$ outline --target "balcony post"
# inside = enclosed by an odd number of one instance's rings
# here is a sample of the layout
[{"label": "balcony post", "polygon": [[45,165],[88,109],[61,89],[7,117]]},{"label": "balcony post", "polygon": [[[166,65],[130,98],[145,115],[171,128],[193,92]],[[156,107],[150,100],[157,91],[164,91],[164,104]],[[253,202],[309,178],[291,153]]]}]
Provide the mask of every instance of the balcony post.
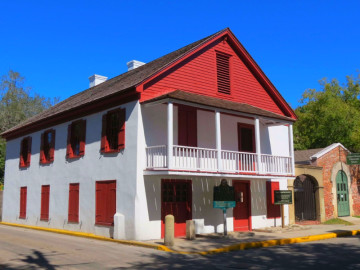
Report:
[{"label": "balcony post", "polygon": [[262,172],[261,159],[261,153],[260,136],[260,129],[259,122],[260,122],[258,117],[256,117],[255,120],[255,142],[257,158],[258,169],[257,167],[258,173],[260,173]]},{"label": "balcony post", "polygon": [[291,173],[294,174],[295,174],[295,169],[294,154],[293,137],[293,125],[291,124],[288,125],[289,141],[289,152],[291,159]]},{"label": "balcony post", "polygon": [[215,112],[215,116],[216,140],[217,158],[217,163],[218,171],[221,171],[222,169],[221,149],[221,133],[220,116],[220,112],[216,110]]},{"label": "balcony post", "polygon": [[169,101],[167,107],[167,165],[168,169],[171,169],[172,168],[173,148],[173,103]]}]

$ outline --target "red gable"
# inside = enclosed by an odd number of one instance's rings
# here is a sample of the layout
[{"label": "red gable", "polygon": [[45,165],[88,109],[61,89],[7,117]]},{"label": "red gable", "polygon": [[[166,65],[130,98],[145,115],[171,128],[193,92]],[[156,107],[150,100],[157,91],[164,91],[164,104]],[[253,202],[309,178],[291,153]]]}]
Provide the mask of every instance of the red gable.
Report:
[{"label": "red gable", "polygon": [[[296,115],[245,49],[236,38],[229,29],[225,29],[202,44],[201,44],[154,75],[138,85],[137,89],[141,92],[141,102],[149,100],[178,89],[184,91],[251,105],[269,111],[296,119]],[[218,92],[217,87],[217,75],[216,54],[223,53],[229,56],[230,66],[230,80],[231,78],[230,94],[223,94]]]}]

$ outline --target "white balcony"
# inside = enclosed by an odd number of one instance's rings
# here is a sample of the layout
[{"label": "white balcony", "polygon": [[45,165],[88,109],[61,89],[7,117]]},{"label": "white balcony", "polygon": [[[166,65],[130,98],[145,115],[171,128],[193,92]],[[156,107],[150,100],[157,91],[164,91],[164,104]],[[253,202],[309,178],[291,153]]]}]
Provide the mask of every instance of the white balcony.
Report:
[{"label": "white balcony", "polygon": [[292,158],[285,156],[277,156],[265,154],[261,154],[233,151],[221,150],[221,155],[218,155],[218,150],[214,149],[173,145],[172,156],[169,160],[168,155],[169,151],[167,145],[146,147],[146,170],[173,170],[197,172],[223,173],[234,174],[262,175],[277,176],[289,176],[293,175]]}]

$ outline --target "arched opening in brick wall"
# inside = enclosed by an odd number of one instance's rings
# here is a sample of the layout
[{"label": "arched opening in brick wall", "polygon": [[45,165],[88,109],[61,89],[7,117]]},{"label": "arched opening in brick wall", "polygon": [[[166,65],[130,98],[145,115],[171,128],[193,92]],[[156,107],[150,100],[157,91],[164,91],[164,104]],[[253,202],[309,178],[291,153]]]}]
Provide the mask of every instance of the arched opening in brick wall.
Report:
[{"label": "arched opening in brick wall", "polygon": [[317,221],[319,216],[319,208],[320,210],[319,201],[319,196],[318,191],[319,187],[318,182],[313,176],[303,174],[296,177],[294,181],[294,195],[295,217],[295,222],[312,221]]}]

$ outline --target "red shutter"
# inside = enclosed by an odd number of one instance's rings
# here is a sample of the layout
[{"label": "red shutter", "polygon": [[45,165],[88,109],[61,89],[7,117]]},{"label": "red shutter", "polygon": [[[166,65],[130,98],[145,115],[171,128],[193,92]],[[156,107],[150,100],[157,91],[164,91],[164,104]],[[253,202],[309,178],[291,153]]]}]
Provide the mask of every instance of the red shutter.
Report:
[{"label": "red shutter", "polygon": [[280,217],[280,206],[278,205],[274,205],[274,192],[275,190],[279,190],[279,182],[273,182],[267,181],[266,184],[266,193],[267,201],[267,218],[276,218]]},{"label": "red shutter", "polygon": [[31,158],[32,142],[32,137],[28,137],[28,146],[27,161],[26,166],[30,166]]},{"label": "red shutter", "polygon": [[50,147],[50,160],[48,161],[53,162],[54,160],[55,144],[55,130],[52,130],[50,131],[52,135],[51,137],[52,139]]},{"label": "red shutter", "polygon": [[95,218],[96,224],[103,225],[112,226],[114,221],[113,218],[115,214],[116,210],[116,181],[96,181],[96,216]]},{"label": "red shutter", "polygon": [[114,182],[109,182],[107,185],[107,198],[108,198],[106,207],[107,211],[106,216],[106,223],[108,223],[112,225],[114,225],[114,216],[116,212],[116,181],[112,181]]},{"label": "red shutter", "polygon": [[67,144],[67,147],[66,158],[71,158],[73,157],[73,153],[71,144],[72,124],[68,125]]},{"label": "red shutter", "polygon": [[125,109],[121,109],[119,112],[119,117],[120,125],[119,123],[118,141],[118,150],[126,148],[125,147],[125,129],[126,115],[126,111]]},{"label": "red shutter", "polygon": [[188,146],[195,147],[197,147],[197,112],[195,108],[187,112],[188,130]]},{"label": "red shutter", "polygon": [[73,184],[70,184],[69,187],[69,203],[68,218],[68,222],[79,222],[79,184],[77,183]]},{"label": "red shutter", "polygon": [[183,106],[179,106],[178,109],[178,145],[187,146],[188,146],[187,135],[188,132],[187,127],[187,116],[186,111],[181,107]]},{"label": "red shutter", "polygon": [[107,114],[106,114],[102,116],[102,127],[101,148],[101,152],[107,152],[109,148],[108,145],[106,134],[107,124]]},{"label": "red shutter", "polygon": [[44,133],[42,133],[41,136],[40,152],[40,163],[45,163],[46,159],[45,161],[44,146]]},{"label": "red shutter", "polygon": [[80,145],[79,154],[80,156],[84,156],[85,152],[86,133],[86,120],[81,120],[80,125]]},{"label": "red shutter", "polygon": [[103,219],[104,213],[104,207],[103,188],[102,184],[100,182],[96,182],[96,216],[95,220],[97,224],[98,223],[104,222],[104,217]]},{"label": "red shutter", "polygon": [[20,154],[19,163],[19,167],[25,167],[25,163],[23,158],[23,154],[24,140],[26,139],[22,139],[22,141],[20,143]]},{"label": "red shutter", "polygon": [[20,192],[20,211],[19,218],[21,218],[25,219],[26,218],[26,214],[27,198],[27,187],[21,187]]},{"label": "red shutter", "polygon": [[50,186],[48,185],[44,185],[42,186],[41,195],[41,210],[40,219],[46,221],[48,221],[49,217],[49,204]]},{"label": "red shutter", "polygon": [[197,111],[195,108],[187,106],[179,106],[178,109],[178,145],[197,147]]}]

